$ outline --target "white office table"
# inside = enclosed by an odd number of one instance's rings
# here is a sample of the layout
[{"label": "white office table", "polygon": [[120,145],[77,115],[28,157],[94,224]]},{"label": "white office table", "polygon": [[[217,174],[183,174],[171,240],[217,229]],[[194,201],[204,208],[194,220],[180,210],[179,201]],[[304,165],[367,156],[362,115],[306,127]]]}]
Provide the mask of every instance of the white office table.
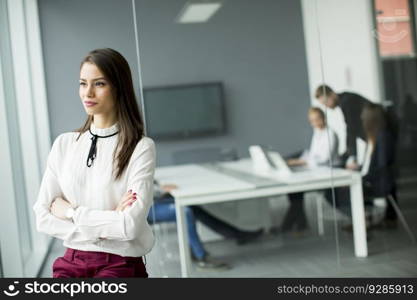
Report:
[{"label": "white office table", "polygon": [[269,197],[291,193],[319,190],[333,187],[350,186],[353,231],[355,255],[360,258],[368,255],[366,235],[365,218],[361,177],[359,173],[340,169],[321,169],[314,171],[301,171],[287,177],[282,177],[274,173],[261,173],[253,169],[250,159],[245,159],[235,162],[220,163],[213,165],[187,165],[163,167],[157,168],[155,178],[162,184],[176,184],[179,188],[171,193],[175,198],[178,238],[182,277],[187,277],[191,266],[190,251],[188,244],[188,234],[186,225],[185,206],[208,204],[212,203]]}]

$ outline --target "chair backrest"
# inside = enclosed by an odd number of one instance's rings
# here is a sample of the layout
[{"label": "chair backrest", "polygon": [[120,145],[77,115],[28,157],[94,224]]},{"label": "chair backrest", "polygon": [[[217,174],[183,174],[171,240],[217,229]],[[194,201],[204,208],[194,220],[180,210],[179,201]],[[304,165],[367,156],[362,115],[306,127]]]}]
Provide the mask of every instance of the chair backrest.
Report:
[{"label": "chair backrest", "polygon": [[175,151],[172,156],[173,160],[173,163],[177,165],[181,164],[198,163],[203,163],[223,161],[230,161],[238,159],[237,151],[233,148],[205,147],[207,148],[189,149]]}]

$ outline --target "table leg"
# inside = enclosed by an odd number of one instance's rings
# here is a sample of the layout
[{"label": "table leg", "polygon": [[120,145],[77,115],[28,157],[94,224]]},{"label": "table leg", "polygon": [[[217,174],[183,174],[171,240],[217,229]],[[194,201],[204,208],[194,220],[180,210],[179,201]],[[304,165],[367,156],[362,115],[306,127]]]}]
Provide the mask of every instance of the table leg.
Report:
[{"label": "table leg", "polygon": [[316,202],[317,216],[318,230],[318,234],[321,236],[325,235],[324,234],[324,228],[323,209],[323,196],[320,192],[320,194],[316,195]]},{"label": "table leg", "polygon": [[188,241],[187,221],[185,215],[185,206],[180,206],[176,201],[176,214],[177,230],[179,246],[180,261],[181,269],[181,273],[182,277],[188,277],[191,264],[190,256],[189,239]]},{"label": "table leg", "polygon": [[355,253],[356,257],[367,257],[368,253],[366,234],[366,230],[365,215],[361,176],[358,174],[354,174],[354,181],[350,188],[351,205],[352,215],[353,232]]}]

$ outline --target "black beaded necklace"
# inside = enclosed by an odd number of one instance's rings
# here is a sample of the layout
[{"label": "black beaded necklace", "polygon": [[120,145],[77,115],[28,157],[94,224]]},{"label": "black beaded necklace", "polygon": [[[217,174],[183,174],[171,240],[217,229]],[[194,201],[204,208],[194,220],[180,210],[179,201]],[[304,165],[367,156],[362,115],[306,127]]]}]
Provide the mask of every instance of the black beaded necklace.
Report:
[{"label": "black beaded necklace", "polygon": [[87,160],[87,167],[91,167],[95,158],[96,158],[97,148],[97,142],[98,138],[107,138],[115,135],[119,133],[117,132],[116,132],[110,135],[104,136],[100,136],[92,133],[90,129],[89,130],[90,134],[92,135],[91,139],[92,141],[89,152]]}]

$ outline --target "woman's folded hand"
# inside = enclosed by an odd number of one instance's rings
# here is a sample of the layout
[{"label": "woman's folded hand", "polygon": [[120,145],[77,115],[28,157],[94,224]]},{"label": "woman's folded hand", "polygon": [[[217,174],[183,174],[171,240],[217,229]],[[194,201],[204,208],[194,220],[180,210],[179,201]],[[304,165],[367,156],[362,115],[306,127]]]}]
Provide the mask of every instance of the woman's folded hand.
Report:
[{"label": "woman's folded hand", "polygon": [[136,201],[136,193],[132,193],[132,190],[130,190],[124,194],[121,200],[118,205],[115,209],[115,211],[122,211],[129,207],[131,205]]}]

